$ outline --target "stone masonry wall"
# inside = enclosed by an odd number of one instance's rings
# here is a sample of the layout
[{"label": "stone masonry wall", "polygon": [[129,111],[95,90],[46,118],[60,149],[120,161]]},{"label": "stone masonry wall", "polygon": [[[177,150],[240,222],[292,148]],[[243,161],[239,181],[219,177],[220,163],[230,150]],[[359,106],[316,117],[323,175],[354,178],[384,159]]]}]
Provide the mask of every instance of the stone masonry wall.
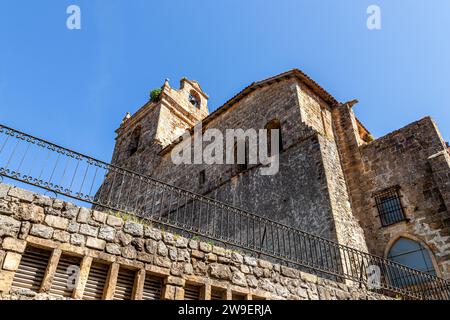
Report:
[{"label": "stone masonry wall", "polygon": [[[401,237],[411,238],[423,244],[429,251],[438,274],[446,278],[450,278],[450,214],[448,204],[448,186],[450,182],[450,166],[446,156],[447,152],[445,145],[433,121],[427,117],[369,143],[360,145],[353,143],[353,158],[348,158],[345,165],[348,173],[346,178],[348,182],[353,201],[353,209],[365,231],[365,235],[370,252],[377,255],[386,256],[390,247]],[[407,219],[388,226],[382,226],[375,203],[374,195],[383,190],[398,185],[401,204]],[[344,148],[343,154],[347,153]]]},{"label": "stone masonry wall", "polygon": [[[123,267],[129,268],[135,271],[133,299],[141,299],[146,274],[158,275],[164,279],[161,299],[184,299],[184,287],[188,284],[197,286],[201,291],[200,299],[211,300],[211,292],[217,289],[222,289],[224,293],[223,300],[237,296],[243,299],[385,299],[386,297],[349,285],[319,278],[317,276],[275,264],[195,239],[189,239],[137,222],[130,221],[111,214],[92,210],[0,183],[0,299],[62,299],[48,294],[61,255],[66,254],[81,257],[80,275],[71,297],[75,299],[82,299],[91,264],[96,261],[101,261],[109,265],[109,271],[103,295],[104,300],[114,298],[118,270]],[[21,257],[27,245],[42,248],[50,251],[50,259],[39,292],[11,289],[15,273],[21,262]]]}]

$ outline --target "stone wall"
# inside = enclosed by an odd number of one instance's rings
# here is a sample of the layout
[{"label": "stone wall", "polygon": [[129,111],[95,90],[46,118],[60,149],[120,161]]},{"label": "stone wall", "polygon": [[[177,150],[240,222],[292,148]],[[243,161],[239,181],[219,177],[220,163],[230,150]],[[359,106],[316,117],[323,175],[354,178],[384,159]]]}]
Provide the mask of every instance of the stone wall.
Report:
[{"label": "stone wall", "polygon": [[[390,247],[401,237],[409,238],[419,242],[428,249],[439,275],[446,278],[450,278],[450,221],[448,184],[450,184],[450,168],[447,149],[433,120],[427,117],[369,143],[358,142],[354,121],[353,110],[343,105],[337,118],[341,153],[352,202],[352,208],[365,232],[365,236],[370,252],[377,255],[386,256]],[[406,219],[387,226],[382,226],[374,197],[377,193],[391,187],[397,187]]]},{"label": "stone wall", "polygon": [[[91,266],[95,261],[100,261],[108,265],[109,270],[103,293],[103,299],[114,299],[117,285],[117,275],[123,267],[135,272],[132,299],[142,299],[145,280],[149,275],[161,277],[163,281],[161,299],[184,299],[186,285],[197,287],[200,293],[200,299],[210,300],[213,292],[223,292],[223,299],[370,299],[386,299],[386,297],[367,291],[351,284],[338,283],[221,247],[194,238],[190,239],[155,228],[150,225],[130,220],[129,218],[92,210],[4,184],[0,185],[0,299],[63,299],[48,293],[53,284],[53,278],[61,256],[68,255],[79,257],[81,262],[79,277],[69,299],[82,299]],[[16,272],[20,267],[23,252],[30,246],[47,250],[50,256],[40,288],[37,293],[11,286]]]}]

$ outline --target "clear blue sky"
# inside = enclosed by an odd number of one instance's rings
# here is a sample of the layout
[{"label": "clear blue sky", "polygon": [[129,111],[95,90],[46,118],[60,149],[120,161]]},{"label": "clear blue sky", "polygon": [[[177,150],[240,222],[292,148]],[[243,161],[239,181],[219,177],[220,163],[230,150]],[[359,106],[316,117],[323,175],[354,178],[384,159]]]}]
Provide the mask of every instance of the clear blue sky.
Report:
[{"label": "clear blue sky", "polygon": [[[127,111],[134,112],[145,103],[152,88],[161,86],[166,77],[176,86],[182,76],[198,80],[210,97],[210,112],[248,84],[292,68],[301,68],[342,102],[356,98],[361,102],[355,108],[358,117],[376,137],[430,114],[437,122],[445,138],[450,139],[450,0],[339,0],[283,0],[271,1],[253,0],[199,1],[99,0],[0,0],[0,122],[99,158],[109,162],[114,144],[114,131]],[[382,30],[371,31],[366,28],[366,9],[371,4],[380,5],[382,15]],[[82,30],[66,29],[66,7],[71,4],[79,5],[82,13]]]}]

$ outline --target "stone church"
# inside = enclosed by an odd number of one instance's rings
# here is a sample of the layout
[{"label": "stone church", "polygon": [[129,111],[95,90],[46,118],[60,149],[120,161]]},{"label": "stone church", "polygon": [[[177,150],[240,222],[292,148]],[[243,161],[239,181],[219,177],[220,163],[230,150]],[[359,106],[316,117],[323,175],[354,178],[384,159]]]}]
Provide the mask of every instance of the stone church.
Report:
[{"label": "stone church", "polygon": [[[435,123],[429,116],[379,138],[375,139],[354,114],[353,107],[358,101],[340,103],[317,83],[297,68],[267,79],[252,83],[210,114],[208,110],[208,97],[197,81],[181,78],[179,89],[173,88],[166,79],[158,96],[148,102],[132,115],[127,114],[118,129],[112,163],[249,211],[354,248],[387,258],[425,272],[450,279],[450,148],[443,139]],[[203,130],[214,128],[223,131],[234,128],[249,129],[275,128],[280,130],[281,138],[279,172],[271,176],[259,175],[260,164],[187,164],[175,165],[171,159],[171,151],[181,141],[180,137],[200,123]]]}]

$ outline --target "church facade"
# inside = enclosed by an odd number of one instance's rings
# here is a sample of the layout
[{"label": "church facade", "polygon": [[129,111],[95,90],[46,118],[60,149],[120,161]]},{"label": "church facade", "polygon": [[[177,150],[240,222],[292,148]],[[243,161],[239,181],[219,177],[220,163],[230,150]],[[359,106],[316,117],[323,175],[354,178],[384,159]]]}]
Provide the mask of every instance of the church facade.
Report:
[{"label": "church facade", "polygon": [[[426,117],[382,137],[375,139],[353,113],[354,101],[340,103],[322,87],[300,70],[294,69],[264,80],[252,83],[212,113],[208,113],[208,95],[203,91],[198,82],[183,78],[178,89],[172,87],[166,79],[158,96],[141,107],[135,114],[126,116],[118,129],[112,164],[145,174],[171,184],[218,200],[308,232],[366,252],[385,257],[420,270],[450,279],[450,149],[443,139],[434,121]],[[279,171],[273,175],[260,175],[261,164],[173,164],[171,153],[182,141],[181,136],[187,132],[194,136],[194,127],[201,124],[203,130],[217,129],[224,133],[229,129],[280,129]]]}]

